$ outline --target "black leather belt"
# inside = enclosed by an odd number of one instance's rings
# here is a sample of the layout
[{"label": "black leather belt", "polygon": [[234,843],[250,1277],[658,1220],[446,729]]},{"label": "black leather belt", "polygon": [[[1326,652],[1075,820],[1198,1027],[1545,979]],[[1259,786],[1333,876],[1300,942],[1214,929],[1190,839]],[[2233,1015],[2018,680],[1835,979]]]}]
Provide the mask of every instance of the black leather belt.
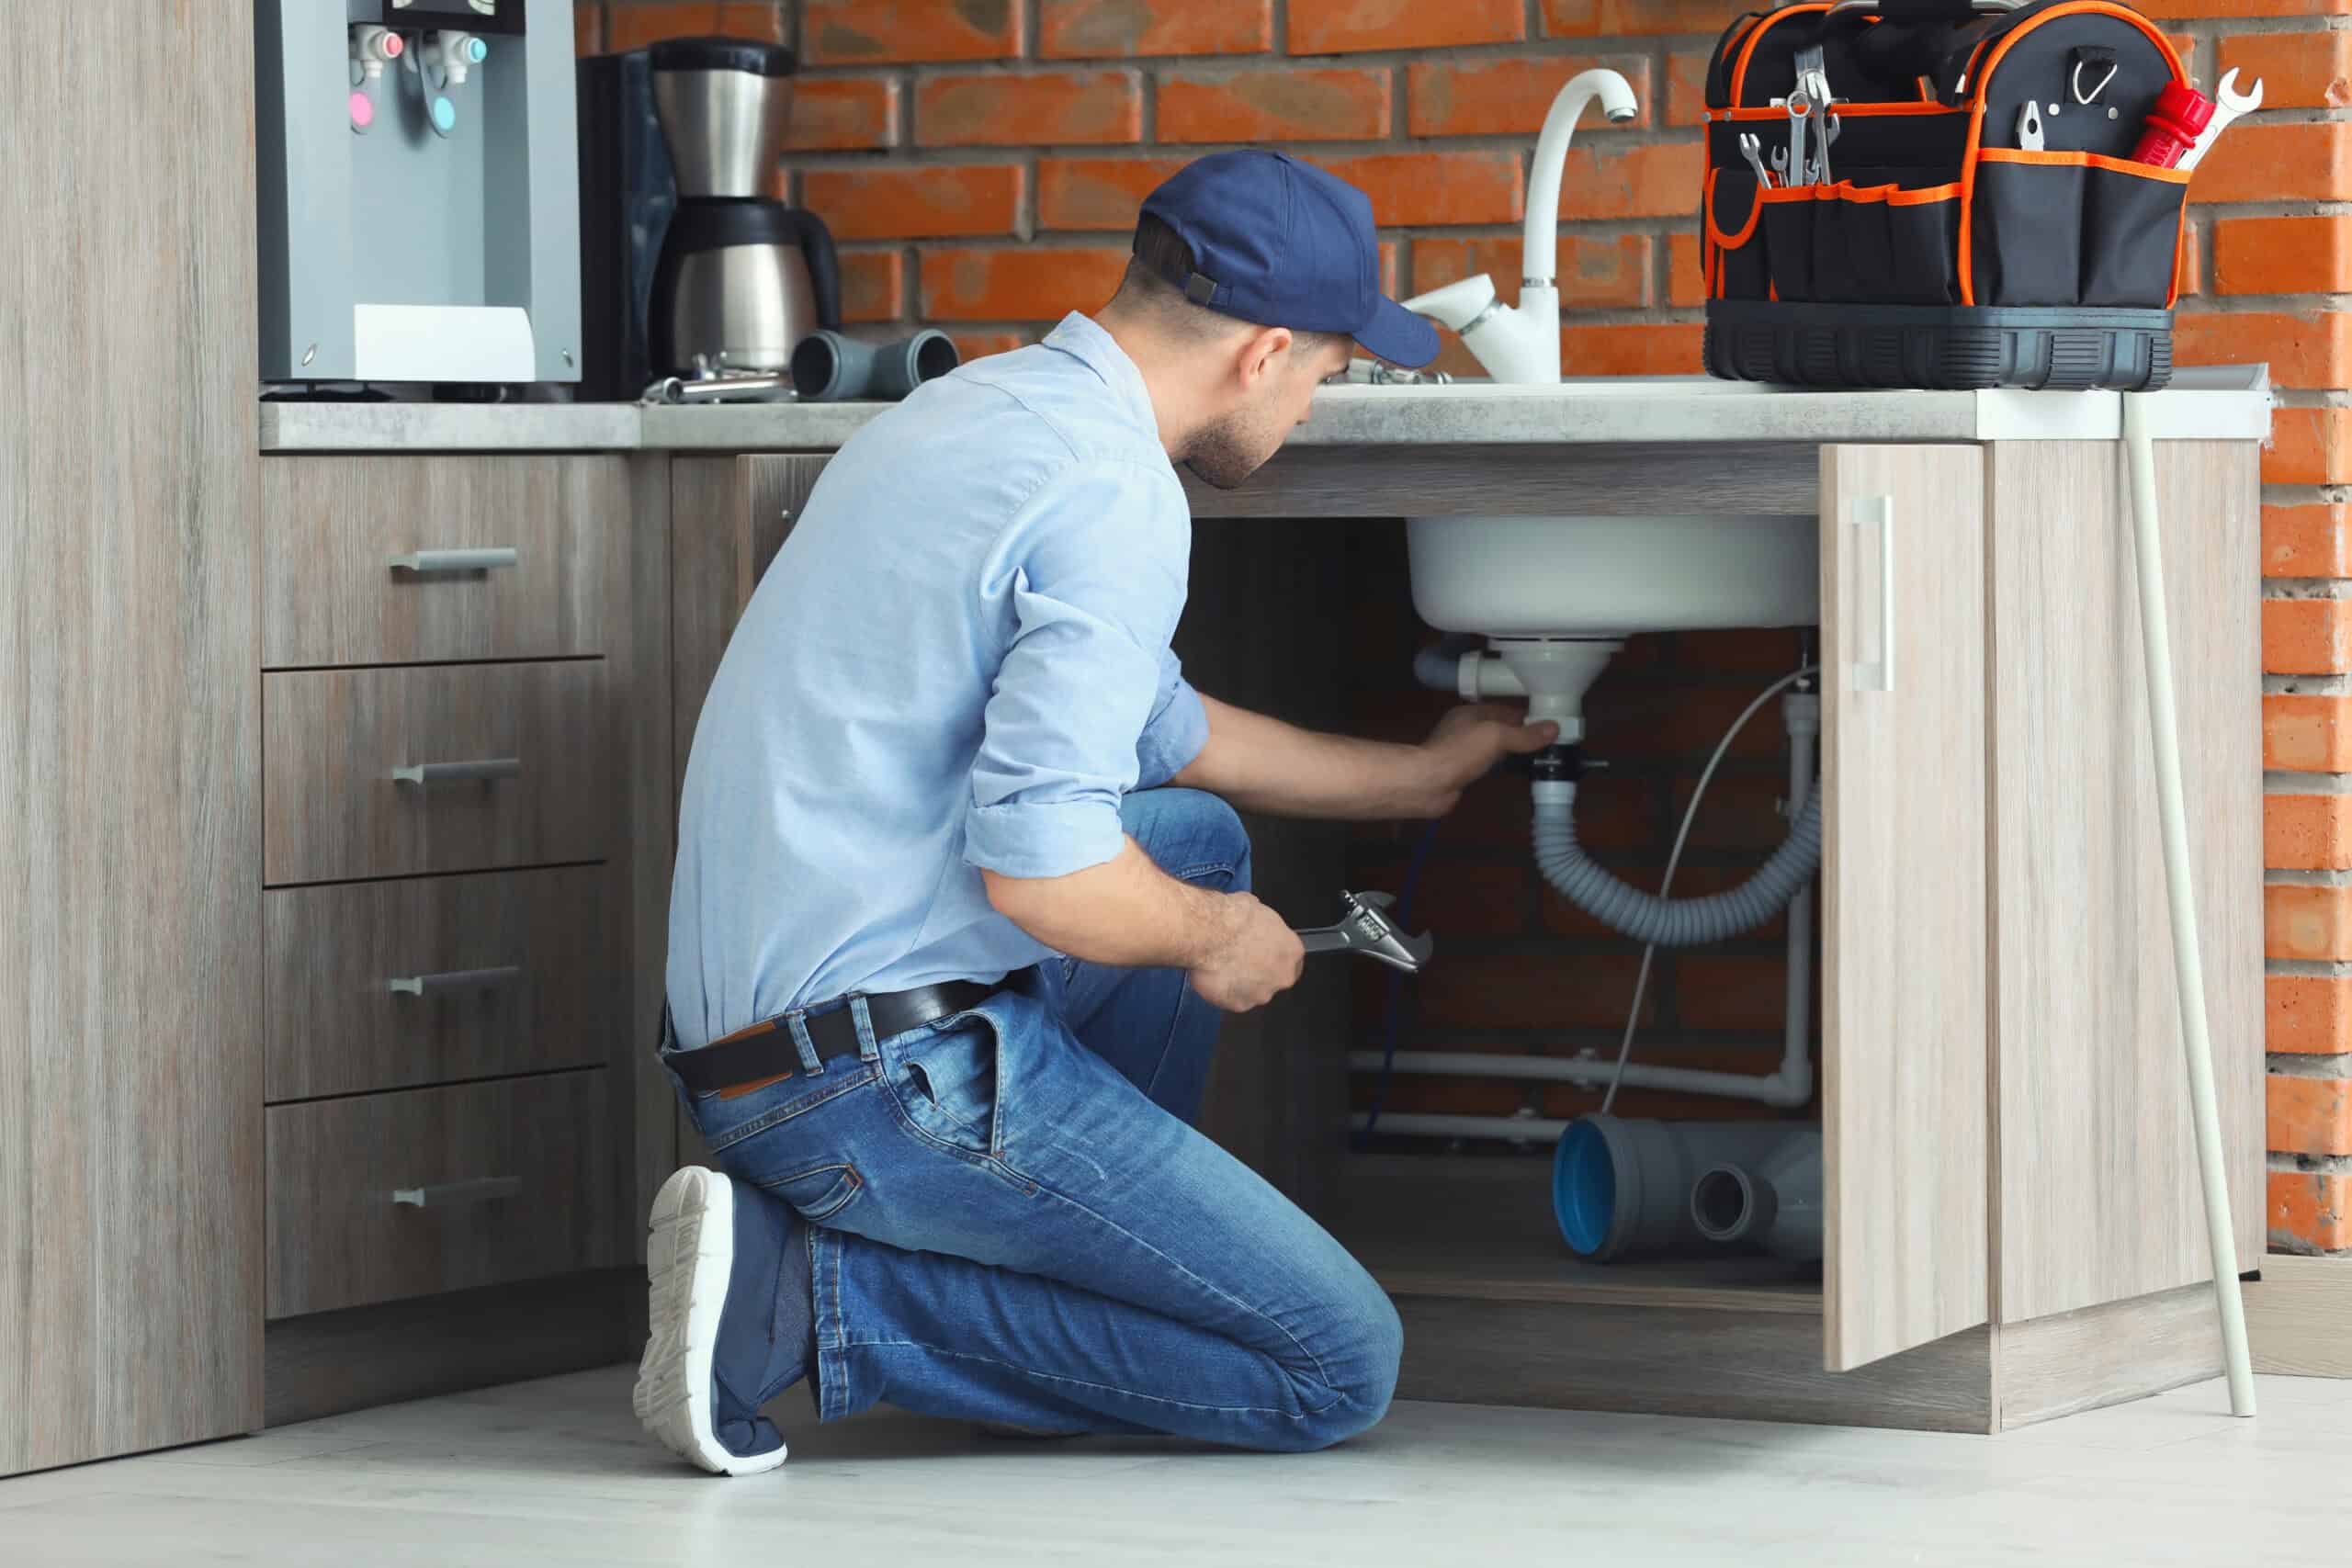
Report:
[{"label": "black leather belt", "polygon": [[[754,1024],[700,1048],[672,1053],[666,1063],[690,1089],[700,1093],[759,1085],[788,1077],[803,1065],[786,1017],[781,1016]],[[884,1039],[969,1009],[1005,987],[1012,976],[994,984],[958,981],[865,997],[875,1037]],[[850,1007],[845,1000],[803,1019],[820,1061],[857,1055],[861,1048]]]}]

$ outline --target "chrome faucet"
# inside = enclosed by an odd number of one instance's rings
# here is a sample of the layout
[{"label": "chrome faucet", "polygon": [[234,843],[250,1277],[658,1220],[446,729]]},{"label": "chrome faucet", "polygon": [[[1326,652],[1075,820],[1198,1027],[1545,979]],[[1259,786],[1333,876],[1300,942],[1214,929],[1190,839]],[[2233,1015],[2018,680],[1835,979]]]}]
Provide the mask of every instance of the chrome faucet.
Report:
[{"label": "chrome faucet", "polygon": [[1535,150],[1525,211],[1521,288],[1517,308],[1501,304],[1491,278],[1484,274],[1407,299],[1404,306],[1455,331],[1484,368],[1498,382],[1553,384],[1560,379],[1559,297],[1555,282],[1559,191],[1575,125],[1589,102],[1598,97],[1609,120],[1624,123],[1639,112],[1629,81],[1613,70],[1598,68],[1580,73],[1563,86],[1549,107]]}]

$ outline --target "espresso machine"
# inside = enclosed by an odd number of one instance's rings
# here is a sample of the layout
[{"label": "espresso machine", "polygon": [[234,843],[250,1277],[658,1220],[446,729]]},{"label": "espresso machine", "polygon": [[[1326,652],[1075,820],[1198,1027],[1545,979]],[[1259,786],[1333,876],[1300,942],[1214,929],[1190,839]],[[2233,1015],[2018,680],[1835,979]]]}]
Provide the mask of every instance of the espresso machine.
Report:
[{"label": "espresso machine", "polygon": [[792,349],[815,332],[840,327],[839,270],[833,243],[821,220],[763,195],[777,173],[787,120],[794,55],[782,47],[732,38],[668,39],[645,51],[581,62],[583,306],[588,321],[582,398],[635,398],[654,381],[672,377],[713,394],[775,392],[787,385]]}]

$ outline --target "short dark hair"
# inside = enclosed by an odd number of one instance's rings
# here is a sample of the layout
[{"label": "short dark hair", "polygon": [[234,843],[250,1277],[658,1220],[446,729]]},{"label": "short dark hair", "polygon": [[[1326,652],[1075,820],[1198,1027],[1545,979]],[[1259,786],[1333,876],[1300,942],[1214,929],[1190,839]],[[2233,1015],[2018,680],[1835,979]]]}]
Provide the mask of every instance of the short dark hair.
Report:
[{"label": "short dark hair", "polygon": [[[1193,277],[1198,265],[1192,248],[1167,222],[1151,213],[1139,216],[1133,241],[1132,254],[1115,301],[1150,310],[1170,325],[1178,325],[1204,335],[1236,324],[1250,325],[1243,318],[1225,314],[1191,299],[1180,281]],[[1293,330],[1294,337],[1309,347],[1345,341],[1345,335]]]}]

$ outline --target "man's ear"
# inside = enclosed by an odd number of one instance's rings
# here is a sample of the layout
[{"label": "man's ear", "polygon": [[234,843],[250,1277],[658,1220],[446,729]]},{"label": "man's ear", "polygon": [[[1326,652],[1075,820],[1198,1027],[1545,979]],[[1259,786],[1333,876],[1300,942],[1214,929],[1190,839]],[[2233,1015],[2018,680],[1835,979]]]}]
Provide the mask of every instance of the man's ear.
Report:
[{"label": "man's ear", "polygon": [[1244,341],[1238,367],[1244,390],[1254,389],[1265,377],[1272,373],[1281,362],[1281,355],[1293,345],[1295,339],[1289,329],[1274,326],[1261,329]]}]

